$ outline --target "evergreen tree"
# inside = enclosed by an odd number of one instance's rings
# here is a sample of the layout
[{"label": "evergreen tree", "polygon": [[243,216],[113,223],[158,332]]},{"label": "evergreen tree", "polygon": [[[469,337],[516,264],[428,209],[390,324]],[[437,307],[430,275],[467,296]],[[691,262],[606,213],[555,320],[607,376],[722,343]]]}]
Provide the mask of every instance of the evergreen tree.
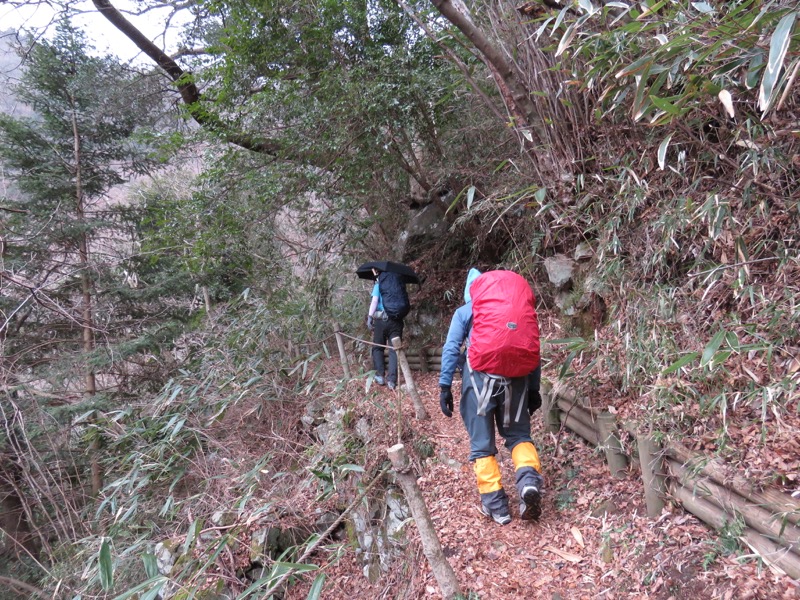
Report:
[{"label": "evergreen tree", "polygon": [[[74,413],[101,407],[119,385],[119,378],[97,368],[103,361],[98,347],[107,343],[119,310],[104,298],[122,276],[116,258],[125,242],[121,236],[120,203],[109,196],[111,190],[134,175],[146,173],[153,165],[153,154],[141,135],[157,116],[139,76],[111,57],[96,57],[80,32],[64,21],[52,40],[41,40],[32,49],[15,96],[34,111],[24,119],[0,114],[0,160],[18,192],[0,200],[2,256],[0,267],[0,364],[1,401],[7,424],[16,423],[24,436],[9,435],[0,442],[19,461],[32,456],[38,443],[47,440],[49,452],[66,452],[73,448],[66,424],[74,425]],[[59,486],[63,498],[49,497],[54,505],[48,515],[56,529],[70,521],[64,514],[74,504],[66,498],[70,492]],[[96,494],[103,483],[98,462],[92,452],[91,489]],[[70,480],[85,483],[79,460],[59,453],[59,459],[80,475]],[[80,424],[92,448],[100,445],[96,428]],[[7,474],[0,464],[0,477]]]}]

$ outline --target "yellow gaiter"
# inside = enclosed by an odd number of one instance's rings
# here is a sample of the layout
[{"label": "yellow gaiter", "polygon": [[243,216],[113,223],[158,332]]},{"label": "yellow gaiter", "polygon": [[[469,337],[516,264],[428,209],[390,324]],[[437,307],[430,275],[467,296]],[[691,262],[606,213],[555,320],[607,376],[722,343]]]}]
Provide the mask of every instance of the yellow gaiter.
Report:
[{"label": "yellow gaiter", "polygon": [[502,489],[500,468],[494,456],[489,456],[476,459],[474,465],[474,470],[477,477],[477,482],[479,493],[483,494],[493,492]]},{"label": "yellow gaiter", "polygon": [[515,466],[515,470],[518,470],[523,467],[533,467],[537,472],[541,473],[541,463],[535,446],[530,442],[523,442],[516,445],[512,450],[512,460]]}]

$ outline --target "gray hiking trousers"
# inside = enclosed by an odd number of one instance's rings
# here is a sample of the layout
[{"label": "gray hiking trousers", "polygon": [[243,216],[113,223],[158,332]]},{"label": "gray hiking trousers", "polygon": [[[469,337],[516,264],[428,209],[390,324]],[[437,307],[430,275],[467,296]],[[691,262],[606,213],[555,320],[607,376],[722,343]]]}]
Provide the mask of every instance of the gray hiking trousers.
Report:
[{"label": "gray hiking trousers", "polygon": [[460,404],[460,413],[470,438],[470,461],[497,454],[495,439],[495,426],[505,441],[505,446],[509,451],[522,442],[532,442],[530,431],[530,417],[527,410],[527,377],[521,377],[510,380],[511,391],[508,412],[510,419],[508,425],[503,424],[506,411],[506,392],[503,386],[497,385],[484,407],[485,415],[478,415],[479,396],[487,383],[486,376],[479,372],[472,371],[467,362],[462,377],[462,394]]}]

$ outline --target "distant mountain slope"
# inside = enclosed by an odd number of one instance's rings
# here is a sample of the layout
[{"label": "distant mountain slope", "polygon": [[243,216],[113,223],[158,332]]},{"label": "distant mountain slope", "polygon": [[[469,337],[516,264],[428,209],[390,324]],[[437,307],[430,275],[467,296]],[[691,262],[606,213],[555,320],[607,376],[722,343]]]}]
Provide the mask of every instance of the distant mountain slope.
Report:
[{"label": "distant mountain slope", "polygon": [[0,31],[0,111],[18,116],[32,114],[32,109],[18,102],[13,94],[13,87],[18,81],[21,73],[22,59],[17,53],[14,46],[17,39],[17,32],[12,29]]}]

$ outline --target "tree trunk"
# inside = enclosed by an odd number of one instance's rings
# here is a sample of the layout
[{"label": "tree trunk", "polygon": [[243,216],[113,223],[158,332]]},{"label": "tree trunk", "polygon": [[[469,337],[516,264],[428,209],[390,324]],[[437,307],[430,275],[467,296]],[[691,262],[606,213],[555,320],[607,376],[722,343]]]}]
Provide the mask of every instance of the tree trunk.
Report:
[{"label": "tree trunk", "polygon": [[468,14],[458,9],[455,3],[451,0],[432,0],[433,4],[445,18],[462,32],[472,43],[484,58],[497,83],[503,97],[509,103],[509,111],[518,121],[517,126],[523,128],[532,128],[539,144],[543,144],[547,137],[539,132],[541,125],[531,97],[531,92],[524,83],[521,76],[499,49],[492,44],[484,34],[472,21]]},{"label": "tree trunk", "polygon": [[266,140],[258,141],[245,134],[235,131],[218,117],[201,106],[202,96],[194,81],[193,75],[185,71],[168,55],[146,37],[131,23],[107,0],[91,0],[100,13],[105,18],[163,70],[175,84],[192,118],[203,128],[219,134],[227,142],[255,152],[275,156],[283,156],[290,160],[297,160],[325,168],[330,161],[330,157],[316,157],[298,154],[274,140]]},{"label": "tree trunk", "polygon": [[421,492],[416,482],[416,478],[411,469],[403,444],[397,444],[387,450],[398,481],[402,488],[420,535],[423,551],[439,584],[444,600],[453,600],[460,595],[460,587],[454,571],[445,557],[433,523]]},{"label": "tree trunk", "polygon": [[20,478],[19,467],[13,462],[4,458],[2,468],[0,468],[0,527],[5,538],[5,546],[2,553],[8,556],[18,556],[27,552],[36,557],[37,549],[19,492],[19,482]]},{"label": "tree trunk", "polygon": [[[89,261],[89,242],[87,233],[83,231],[79,238],[79,263],[81,286],[81,315],[80,319],[83,335],[83,349],[87,363],[85,372],[84,397],[89,398],[95,397],[97,391],[96,374],[89,364],[90,356],[95,347],[94,326],[92,307],[92,285]],[[75,182],[76,216],[82,225],[85,221],[85,200],[83,191],[81,141],[76,115],[77,108],[73,103],[73,113],[72,117]],[[92,496],[97,497],[102,487],[103,478],[98,457],[100,445],[99,433],[94,436],[91,446],[91,488]]]}]

